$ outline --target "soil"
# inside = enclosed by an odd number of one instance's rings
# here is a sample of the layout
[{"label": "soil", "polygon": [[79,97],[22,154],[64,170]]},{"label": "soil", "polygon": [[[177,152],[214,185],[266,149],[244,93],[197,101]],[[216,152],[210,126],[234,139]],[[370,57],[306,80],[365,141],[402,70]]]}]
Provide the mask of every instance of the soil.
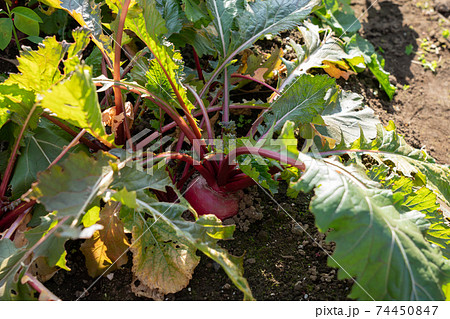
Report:
[{"label": "soil", "polygon": [[[390,119],[394,121],[399,131],[409,144],[417,148],[425,148],[439,163],[446,164],[450,163],[450,136],[449,132],[450,118],[450,37],[444,38],[443,30],[450,30],[449,14],[450,0],[428,1],[408,0],[380,1],[373,4],[364,0],[352,0],[352,7],[362,23],[361,35],[368,40],[377,48],[381,48],[386,61],[385,69],[391,73],[392,83],[397,86],[397,93],[391,102],[387,97],[370,74],[366,72],[355,77],[351,77],[348,82],[340,81],[343,87],[363,95],[368,105],[374,110],[385,125]],[[424,68],[419,60],[423,53],[427,62],[437,61],[436,73]],[[409,55],[404,51],[408,45],[412,45],[414,51]]]},{"label": "soil", "polygon": [[[367,72],[337,82],[344,88],[362,94],[369,106],[375,110],[385,125],[390,119],[395,122],[400,132],[412,146],[419,148],[423,147],[441,163],[449,163],[450,88],[448,76],[450,58],[449,39],[442,36],[443,29],[450,29],[448,0],[429,1],[405,0],[383,1],[372,4],[364,0],[352,0],[352,6],[363,25],[361,34],[382,51],[386,61],[386,70],[391,73],[392,82],[397,86],[397,93],[392,101],[387,98],[372,75]],[[352,285],[352,280],[337,280],[337,270],[327,266],[327,256],[333,252],[333,244],[325,242],[325,235],[318,232],[314,225],[314,217],[307,210],[312,194],[300,194],[297,199],[287,199],[282,185],[280,193],[274,196],[275,201],[256,186],[243,191],[240,214],[224,223],[236,223],[235,239],[221,243],[231,253],[244,258],[245,274],[256,300],[346,300]],[[79,252],[80,241],[69,241],[66,246],[68,253],[67,259],[71,272],[60,270],[46,285],[51,291],[64,300],[108,300],[146,300],[134,295],[131,290],[132,275],[130,263],[106,277],[95,280],[88,276],[84,263],[84,256]],[[219,265],[203,256],[189,285],[178,293],[165,296],[166,300],[242,300],[242,293],[236,289]],[[425,68],[418,59],[422,53],[428,62],[435,60],[439,64],[435,72]],[[273,39],[273,46],[287,44],[285,33]],[[405,47],[412,44],[413,54],[405,54]],[[260,43],[260,50],[271,50]],[[0,71],[3,66],[0,59]]]},{"label": "soil", "polygon": [[[240,213],[232,219],[224,221],[225,224],[236,224],[235,240],[221,242],[222,246],[235,256],[243,256],[244,260],[245,275],[256,299],[261,300],[345,300],[353,282],[349,280],[336,280],[336,270],[326,266],[327,254],[332,254],[334,246],[325,242],[325,235],[318,232],[314,225],[314,216],[308,212],[308,205],[311,195],[301,195],[296,199],[287,198],[285,194],[286,185],[282,185],[279,194],[275,195],[276,203],[262,190],[255,186],[245,190],[242,195]],[[131,265],[131,255],[127,265],[108,276],[100,278],[97,282],[88,275],[84,262],[84,256],[79,250],[81,240],[67,242],[67,266],[73,270],[69,272],[61,270],[49,281],[44,284],[55,294],[65,300],[75,300],[82,296],[81,300],[146,300],[133,294],[130,287],[132,282]],[[234,285],[219,265],[203,256],[188,287],[177,293],[165,296],[165,300],[242,300],[243,295]]]}]

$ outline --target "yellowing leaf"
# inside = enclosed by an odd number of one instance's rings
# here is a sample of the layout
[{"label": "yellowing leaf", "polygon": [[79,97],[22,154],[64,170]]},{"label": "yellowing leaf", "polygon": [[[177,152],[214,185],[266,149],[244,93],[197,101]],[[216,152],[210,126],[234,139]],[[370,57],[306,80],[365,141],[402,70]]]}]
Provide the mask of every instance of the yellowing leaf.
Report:
[{"label": "yellowing leaf", "polygon": [[141,288],[138,290],[134,289],[136,294],[153,298],[158,293],[165,294],[177,292],[184,288],[188,285],[194,270],[201,258],[196,255],[196,247],[183,237],[177,236],[176,231],[163,221],[150,218],[146,221],[138,220],[132,230],[133,240],[133,244],[130,249],[133,253],[133,271],[137,279],[148,288],[146,289]]},{"label": "yellowing leaf", "polygon": [[110,202],[101,210],[99,224],[103,225],[103,229],[95,232],[92,238],[88,239],[82,244],[80,249],[86,257],[86,266],[91,277],[96,277],[110,272],[117,269],[121,266],[127,263],[128,259],[125,253],[129,245],[125,236],[123,224],[116,215],[120,209],[121,204],[116,202],[112,203]]},{"label": "yellowing leaf", "polygon": [[348,80],[349,76],[353,74],[355,74],[356,73],[352,71],[347,69],[348,70],[343,70],[340,68],[335,65],[337,64],[327,61],[322,61],[323,65],[325,65],[324,69],[327,74],[334,78],[338,79],[341,77],[345,79],[346,80]]},{"label": "yellowing leaf", "polygon": [[267,68],[260,68],[256,70],[254,75],[253,78],[262,82],[265,82],[264,75],[266,72],[267,74]]},{"label": "yellowing leaf", "polygon": [[282,62],[281,58],[283,57],[284,53],[282,49],[277,47],[271,52],[270,56],[267,60],[262,66],[262,67],[267,68],[266,72],[264,73],[264,77],[265,79],[269,79],[275,76],[276,75],[273,71],[278,69],[281,66]]}]

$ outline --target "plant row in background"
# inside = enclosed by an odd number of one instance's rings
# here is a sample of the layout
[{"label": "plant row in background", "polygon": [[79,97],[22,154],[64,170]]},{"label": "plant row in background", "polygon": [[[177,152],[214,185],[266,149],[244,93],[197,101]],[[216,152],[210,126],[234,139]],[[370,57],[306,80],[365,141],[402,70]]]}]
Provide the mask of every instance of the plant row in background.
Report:
[{"label": "plant row in background", "polygon": [[[392,123],[384,128],[358,94],[341,90],[334,78],[347,77],[369,68],[390,99],[396,92],[383,68],[384,61],[369,42],[357,35],[360,26],[347,2],[307,0],[204,1],[106,0],[104,6],[63,0],[41,0],[42,4],[71,15],[81,26],[71,32],[71,41],[60,41],[54,36],[45,38],[36,50],[23,46],[18,59],[18,73],[11,74],[0,85],[1,186],[0,239],[0,295],[4,300],[31,299],[57,299],[41,284],[60,268],[70,271],[66,264],[65,242],[70,239],[86,239],[81,247],[90,276],[98,277],[127,264],[127,249],[132,251],[135,294],[157,299],[186,287],[200,259],[197,250],[218,262],[246,299],[254,299],[243,271],[242,259],[231,255],[216,242],[232,238],[234,226],[224,226],[221,221],[238,213],[237,191],[258,183],[275,194],[281,181],[288,183],[287,195],[315,191],[310,207],[320,231],[332,230],[326,239],[337,243],[330,266],[341,267],[339,278],[356,278],[350,298],[386,300],[437,300],[449,298],[450,269],[448,248],[450,229],[440,207],[449,208],[449,166],[437,164],[426,152],[407,145]],[[287,61],[279,48],[264,58],[251,48],[256,41],[297,27],[303,42],[290,42],[297,58]],[[270,97],[236,102],[232,93],[249,84],[270,90]],[[244,135],[232,119],[235,109],[253,110],[254,117]],[[186,67],[179,50],[189,44],[195,67]],[[135,127],[147,127],[142,133]]]}]

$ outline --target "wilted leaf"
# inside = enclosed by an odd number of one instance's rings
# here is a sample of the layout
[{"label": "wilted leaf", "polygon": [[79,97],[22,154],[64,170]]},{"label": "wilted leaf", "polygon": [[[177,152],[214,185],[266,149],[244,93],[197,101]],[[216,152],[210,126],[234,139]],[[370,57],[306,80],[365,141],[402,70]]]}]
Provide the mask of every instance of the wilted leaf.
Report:
[{"label": "wilted leaf", "polygon": [[[180,289],[188,283],[199,257],[195,253],[197,248],[221,265],[230,278],[243,293],[246,299],[253,299],[247,282],[243,276],[242,259],[228,254],[224,249],[217,245],[218,239],[230,239],[234,230],[234,226],[224,226],[215,215],[204,215],[194,222],[187,221],[180,216],[188,207],[178,204],[155,202],[147,202],[137,199],[139,210],[122,210],[121,217],[127,228],[134,228],[133,233],[134,240],[131,248],[134,254],[134,264],[133,268],[140,283],[145,282],[150,289],[139,288],[139,291],[146,291],[152,294],[157,293],[162,293],[176,289]],[[181,274],[181,278],[176,278],[177,274]]]},{"label": "wilted leaf", "polygon": [[132,230],[133,238],[131,249],[133,253],[133,271],[139,281],[149,287],[150,291],[156,291],[163,294],[174,293],[179,291],[188,285],[194,270],[201,258],[196,255],[196,247],[186,239],[177,235],[176,230],[168,224],[162,220],[156,220],[150,218],[147,220],[137,220]]},{"label": "wilted leaf", "polygon": [[340,68],[334,63],[327,61],[323,61],[324,66],[324,71],[329,75],[334,78],[338,79],[341,77],[345,79],[346,80],[348,80],[349,76],[354,74],[356,73],[348,69],[347,65],[345,68],[347,68],[344,70]]},{"label": "wilted leaf", "polygon": [[[124,118],[124,114],[123,113],[117,114],[116,111],[116,106],[107,109],[102,112],[102,124],[105,126],[109,126],[111,127],[111,131],[115,134],[119,125],[123,122]],[[125,104],[125,110],[127,117],[128,126],[131,127],[133,122],[134,117],[133,110],[133,105],[128,100]]]},{"label": "wilted leaf", "polygon": [[119,268],[123,265],[127,263],[128,259],[126,253],[129,245],[124,232],[123,224],[117,216],[120,209],[120,203],[114,202],[108,202],[104,208],[100,211],[100,221],[97,223],[104,227],[103,229],[95,232],[92,238],[87,239],[81,246],[80,250],[82,251],[86,259],[86,265],[88,272],[91,277],[95,277],[106,274]]}]

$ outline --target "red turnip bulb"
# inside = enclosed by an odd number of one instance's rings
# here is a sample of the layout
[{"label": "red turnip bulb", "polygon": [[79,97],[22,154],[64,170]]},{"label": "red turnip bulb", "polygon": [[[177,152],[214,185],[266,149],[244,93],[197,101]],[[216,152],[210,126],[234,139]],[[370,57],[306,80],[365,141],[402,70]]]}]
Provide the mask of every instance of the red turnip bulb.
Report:
[{"label": "red turnip bulb", "polygon": [[216,215],[219,219],[223,220],[232,217],[238,213],[239,205],[239,199],[236,195],[215,190],[208,185],[206,181],[202,176],[198,176],[189,183],[188,189],[184,195],[185,199],[189,202],[199,215],[212,214]]}]

